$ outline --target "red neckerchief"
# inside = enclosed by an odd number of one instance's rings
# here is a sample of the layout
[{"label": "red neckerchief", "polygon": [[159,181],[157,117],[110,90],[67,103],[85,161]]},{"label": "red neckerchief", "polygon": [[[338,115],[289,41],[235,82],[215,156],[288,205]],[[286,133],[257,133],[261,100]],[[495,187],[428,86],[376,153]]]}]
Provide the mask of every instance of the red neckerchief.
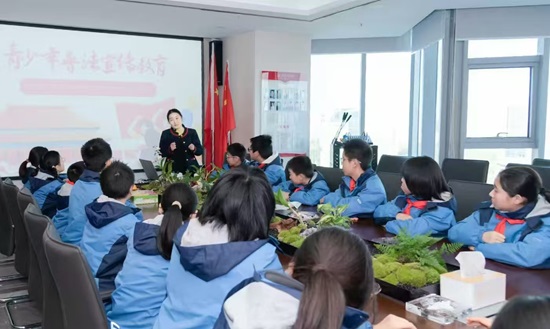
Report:
[{"label": "red neckerchief", "polygon": [[70,185],[74,185],[75,183],[69,180],[67,180],[66,183]]},{"label": "red neckerchief", "polygon": [[303,185],[302,187],[299,187],[295,189],[293,193],[299,192],[300,191],[304,189]]},{"label": "red neckerchief", "polygon": [[408,198],[405,200],[407,201],[407,205],[403,212],[404,214],[409,215],[413,207],[421,210],[426,208],[428,201],[412,201]]},{"label": "red neckerchief", "polygon": [[513,219],[505,217],[499,214],[496,214],[496,217],[499,221],[495,229],[496,232],[503,234],[505,233],[506,226],[506,222],[507,223],[511,225],[516,225],[525,223],[525,220],[521,219]]},{"label": "red neckerchief", "polygon": [[356,182],[353,178],[352,180],[351,178],[349,186],[351,192],[353,192],[356,187]]},{"label": "red neckerchief", "polygon": [[259,164],[258,168],[263,169],[264,169],[265,166],[266,168],[267,164],[266,163],[262,163],[260,164]]}]

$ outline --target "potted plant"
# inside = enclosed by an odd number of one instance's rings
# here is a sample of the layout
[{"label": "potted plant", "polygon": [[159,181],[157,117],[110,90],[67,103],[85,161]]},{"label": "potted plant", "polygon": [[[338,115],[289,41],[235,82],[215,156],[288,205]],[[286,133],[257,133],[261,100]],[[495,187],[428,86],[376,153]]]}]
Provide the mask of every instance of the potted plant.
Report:
[{"label": "potted plant", "polygon": [[439,285],[440,275],[447,272],[448,268],[442,256],[447,253],[454,253],[460,250],[463,245],[455,243],[444,243],[439,248],[433,247],[436,243],[440,242],[442,238],[435,238],[428,235],[411,236],[405,231],[401,231],[396,237],[390,240],[386,239],[384,244],[375,244],[375,248],[379,253],[373,257],[374,274],[384,293],[402,301],[406,302],[431,293],[439,293]]},{"label": "potted plant", "polygon": [[285,200],[280,190],[275,196],[276,203],[289,208],[293,216],[286,219],[276,216],[272,220],[270,226],[270,234],[276,238],[281,242],[280,247],[286,254],[293,255],[296,249],[300,247],[305,239],[320,228],[334,226],[339,226],[345,228],[349,228],[351,224],[350,218],[342,215],[348,205],[333,207],[329,204],[319,205],[317,209],[320,215],[312,216],[308,213],[301,212],[290,203]]}]

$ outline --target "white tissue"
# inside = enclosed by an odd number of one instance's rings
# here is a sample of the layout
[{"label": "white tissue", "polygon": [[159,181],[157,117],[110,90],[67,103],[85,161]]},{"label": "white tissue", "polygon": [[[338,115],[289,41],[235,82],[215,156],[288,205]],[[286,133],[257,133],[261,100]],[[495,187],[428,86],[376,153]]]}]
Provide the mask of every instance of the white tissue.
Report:
[{"label": "white tissue", "polygon": [[465,252],[461,252],[456,256],[456,260],[460,263],[460,273],[462,278],[474,277],[483,275],[485,272],[485,258],[481,252],[477,251],[469,251]]}]

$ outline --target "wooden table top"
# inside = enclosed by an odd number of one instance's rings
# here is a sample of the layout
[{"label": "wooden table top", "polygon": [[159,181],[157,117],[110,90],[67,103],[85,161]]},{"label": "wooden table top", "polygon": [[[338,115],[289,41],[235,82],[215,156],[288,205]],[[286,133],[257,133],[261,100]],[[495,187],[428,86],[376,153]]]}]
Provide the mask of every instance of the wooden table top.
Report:
[{"label": "wooden table top", "polygon": [[[495,262],[487,259],[485,268],[495,271],[507,274],[506,285],[506,298],[509,299],[517,295],[535,295],[550,294],[550,270],[533,270],[523,269]],[[406,312],[404,303],[387,296],[382,294],[378,295],[375,303],[376,311],[368,314],[374,314],[374,319],[371,315],[372,322],[376,323],[389,314],[393,314],[405,318],[415,324],[418,329],[464,329],[469,328],[464,324],[457,321],[450,325],[441,325],[410,313]],[[352,225],[350,230],[366,241],[376,238],[394,235],[387,233],[383,227],[375,225],[372,220],[366,219],[362,219]],[[142,207],[145,219],[152,218],[157,215],[157,208],[148,206]],[[279,254],[279,259],[285,268],[291,259],[288,255]],[[458,266],[456,261],[453,256],[446,258],[446,262]],[[373,305],[368,308],[372,310]]]}]

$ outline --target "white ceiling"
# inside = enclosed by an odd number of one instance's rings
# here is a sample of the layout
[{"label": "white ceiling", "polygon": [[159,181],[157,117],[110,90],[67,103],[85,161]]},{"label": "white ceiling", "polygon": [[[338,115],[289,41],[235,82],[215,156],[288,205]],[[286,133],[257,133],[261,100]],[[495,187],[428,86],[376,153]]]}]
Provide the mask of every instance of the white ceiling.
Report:
[{"label": "white ceiling", "polygon": [[0,0],[0,20],[127,31],[180,35],[213,38],[220,38],[256,30],[309,34],[315,39],[338,38],[386,37],[400,36],[404,34],[435,10],[446,9],[497,7],[550,4],[550,0],[46,0]]}]

